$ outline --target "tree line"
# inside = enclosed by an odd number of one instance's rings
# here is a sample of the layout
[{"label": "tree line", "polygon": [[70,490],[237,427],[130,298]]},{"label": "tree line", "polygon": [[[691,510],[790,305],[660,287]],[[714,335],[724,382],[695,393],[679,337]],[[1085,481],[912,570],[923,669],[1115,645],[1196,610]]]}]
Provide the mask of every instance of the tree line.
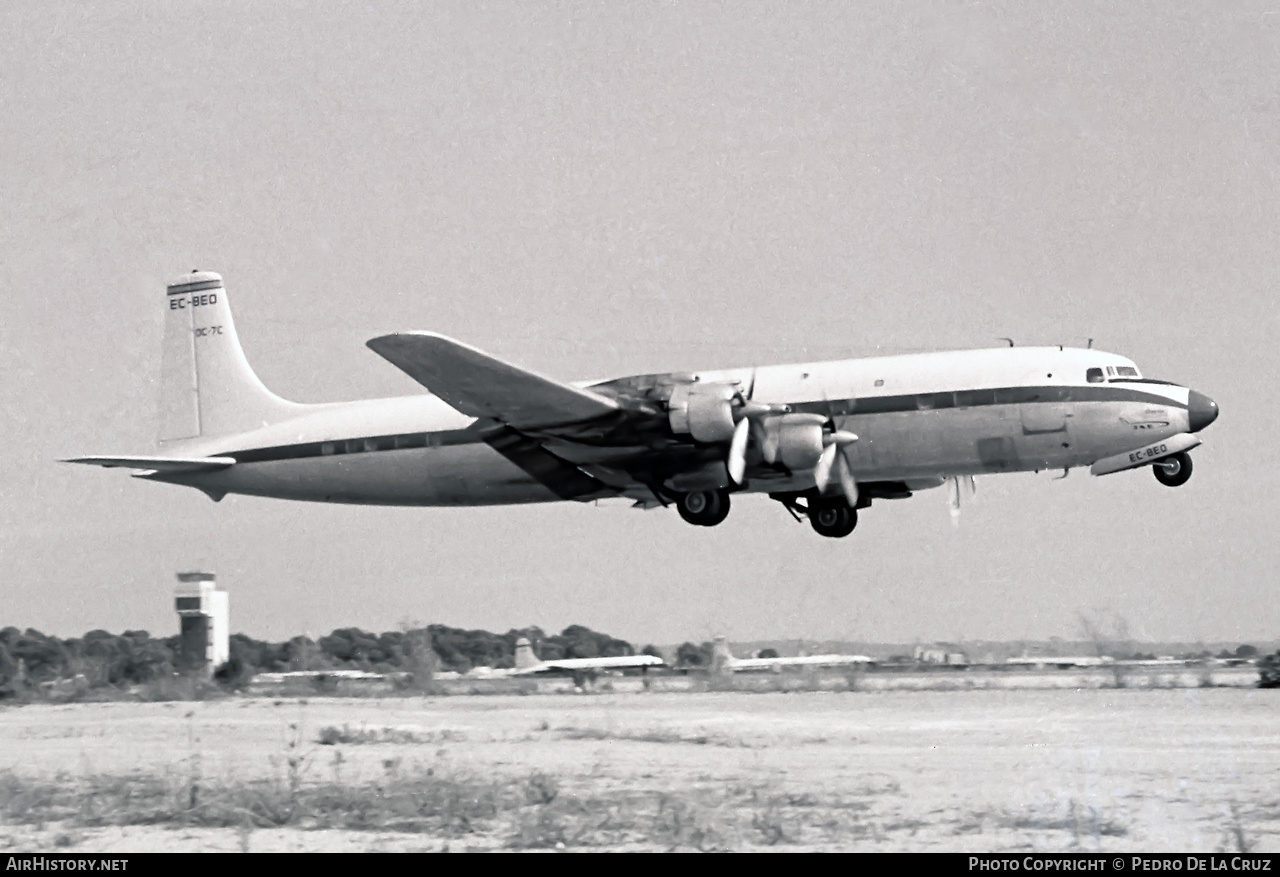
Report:
[{"label": "tree line", "polygon": [[[570,625],[559,634],[549,635],[536,626],[511,630],[502,634],[435,624],[407,630],[372,633],[353,627],[338,629],[316,640],[300,635],[283,642],[267,642],[237,633],[230,637],[230,660],[214,674],[221,680],[242,680],[256,673],[340,669],[353,669],[384,673],[448,670],[464,673],[476,667],[513,668],[517,639],[528,638],[541,660],[635,655],[631,643],[580,625]],[[154,638],[146,631],[130,630],[118,635],[96,629],[81,637],[62,639],[33,629],[0,628],[0,698],[12,696],[28,687],[80,676],[89,687],[140,685],[177,674],[180,666],[179,636]],[[658,654],[656,647],[646,646],[643,653]]]}]

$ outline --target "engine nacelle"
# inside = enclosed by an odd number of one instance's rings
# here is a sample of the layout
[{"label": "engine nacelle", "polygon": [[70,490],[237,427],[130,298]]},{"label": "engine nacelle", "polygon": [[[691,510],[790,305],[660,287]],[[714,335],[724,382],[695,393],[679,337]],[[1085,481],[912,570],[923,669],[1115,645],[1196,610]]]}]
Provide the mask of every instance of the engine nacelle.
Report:
[{"label": "engine nacelle", "polygon": [[762,424],[767,436],[765,442],[766,450],[776,449],[773,460],[769,460],[767,451],[765,460],[778,462],[792,470],[803,470],[815,467],[824,449],[823,438],[827,419],[817,414],[788,414],[777,417],[767,418]]},{"label": "engine nacelle", "polygon": [[669,420],[672,431],[679,434],[690,434],[696,440],[702,442],[725,442],[732,438],[735,426],[732,401],[738,392],[736,386],[723,384],[693,384],[677,384],[673,389],[669,401]]}]

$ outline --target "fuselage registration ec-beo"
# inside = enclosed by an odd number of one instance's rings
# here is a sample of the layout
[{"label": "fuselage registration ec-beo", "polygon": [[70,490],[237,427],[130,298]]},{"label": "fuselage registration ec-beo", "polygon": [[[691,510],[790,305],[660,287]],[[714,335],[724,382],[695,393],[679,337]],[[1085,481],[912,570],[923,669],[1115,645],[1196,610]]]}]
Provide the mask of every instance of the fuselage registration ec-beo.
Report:
[{"label": "fuselage registration ec-beo", "polygon": [[1015,346],[680,373],[647,374],[591,383],[565,383],[537,374],[436,333],[406,332],[375,337],[366,344],[429,391],[415,396],[320,404],[296,404],[272,394],[252,372],[239,343],[221,276],[212,272],[192,272],[168,286],[165,299],[159,450],[154,456],[80,457],[70,462],[134,469],[138,478],[196,487],[217,501],[228,493],[322,502],[416,506],[495,505],[623,497],[643,508],[674,505],[691,524],[711,527],[726,519],[734,494],[764,493],[828,538],[849,535],[862,508],[953,481],[956,489],[976,475],[1090,467],[1095,476],[1148,466],[1163,485],[1185,484],[1199,433],[1217,418],[1218,406],[1204,394],[1173,383],[1146,378],[1128,358],[1092,349]]}]

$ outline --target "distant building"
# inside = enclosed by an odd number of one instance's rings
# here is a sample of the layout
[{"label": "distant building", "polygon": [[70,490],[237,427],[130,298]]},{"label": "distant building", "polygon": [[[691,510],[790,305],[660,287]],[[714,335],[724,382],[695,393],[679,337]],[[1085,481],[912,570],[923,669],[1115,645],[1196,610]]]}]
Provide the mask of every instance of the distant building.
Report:
[{"label": "distant building", "polygon": [[969,662],[967,654],[950,644],[940,644],[932,646],[917,645],[914,651],[914,658],[917,663],[957,666],[967,666]]},{"label": "distant building", "polygon": [[210,674],[229,659],[229,601],[227,592],[217,587],[215,574],[206,572],[183,572],[177,574],[178,584],[175,588],[175,607],[180,620],[179,668],[187,672]]}]

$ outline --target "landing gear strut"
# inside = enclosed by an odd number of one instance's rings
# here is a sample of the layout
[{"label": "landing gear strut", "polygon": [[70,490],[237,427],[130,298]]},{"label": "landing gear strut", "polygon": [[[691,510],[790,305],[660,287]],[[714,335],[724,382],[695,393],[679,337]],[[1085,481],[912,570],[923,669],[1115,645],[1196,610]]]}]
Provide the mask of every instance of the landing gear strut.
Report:
[{"label": "landing gear strut", "polygon": [[709,490],[705,491],[697,491],[681,494],[677,501],[677,508],[682,518],[689,523],[700,526],[714,526],[722,522],[727,517],[730,507],[729,494],[724,490]]},{"label": "landing gear strut", "polygon": [[1153,462],[1153,471],[1156,478],[1161,484],[1171,487],[1180,486],[1188,481],[1192,473],[1192,462],[1189,454],[1184,451],[1176,453]]},{"label": "landing gear strut", "polygon": [[[806,494],[786,493],[770,494],[771,498],[781,503],[798,522],[808,518],[813,529],[821,535],[831,538],[839,538],[847,536],[855,529],[858,520],[857,509],[849,506],[842,497],[830,498],[822,498],[811,492]],[[870,500],[864,496],[858,506],[865,507],[870,506]],[[803,504],[799,500],[806,500]]]},{"label": "landing gear strut", "polygon": [[842,500],[811,501],[808,515],[811,526],[816,532],[825,537],[838,538],[847,536],[857,527],[857,511]]}]

